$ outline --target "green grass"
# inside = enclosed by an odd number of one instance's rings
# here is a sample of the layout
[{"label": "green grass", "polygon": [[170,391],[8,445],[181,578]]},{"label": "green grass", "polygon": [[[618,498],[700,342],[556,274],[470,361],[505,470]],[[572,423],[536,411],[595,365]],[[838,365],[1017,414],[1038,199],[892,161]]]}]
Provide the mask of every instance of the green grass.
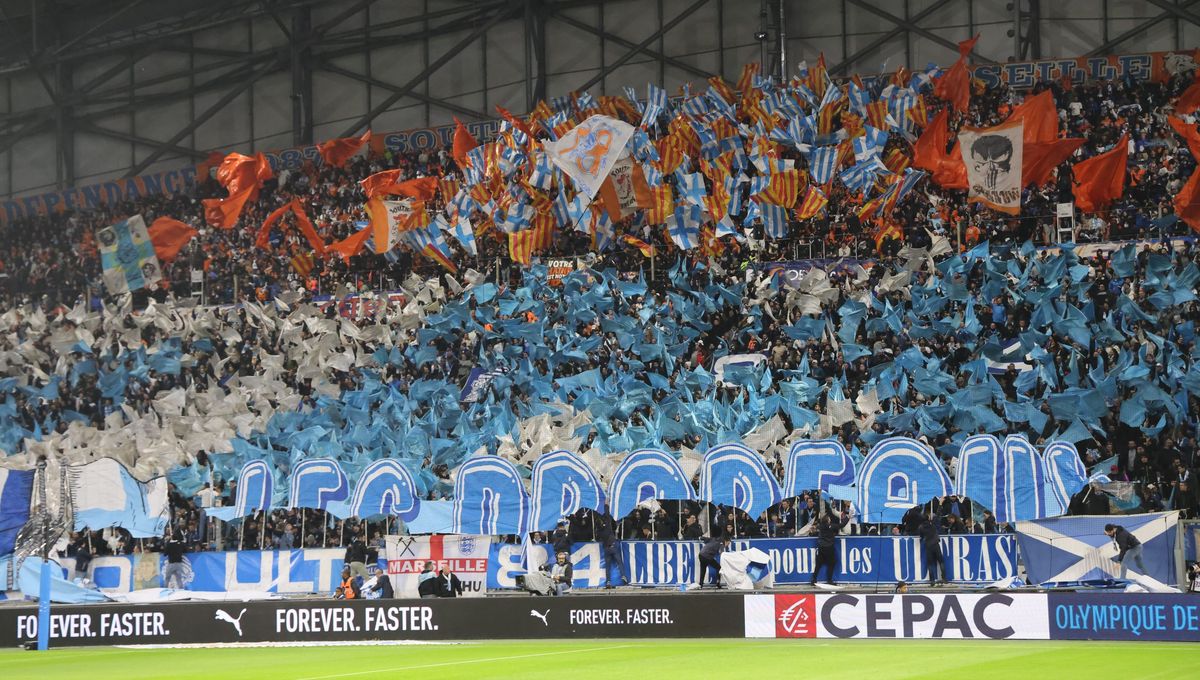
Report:
[{"label": "green grass", "polygon": [[553,678],[557,680],[584,678],[712,678],[735,677],[905,678],[1016,679],[1030,678],[1195,678],[1200,664],[1200,645],[1184,643],[1127,643],[998,641],[758,640],[656,640],[530,641],[467,643],[449,645],[153,649],[96,648],[55,650],[48,653],[0,650],[0,678],[11,680],[22,678],[271,678],[308,679],[422,677],[435,678]]}]

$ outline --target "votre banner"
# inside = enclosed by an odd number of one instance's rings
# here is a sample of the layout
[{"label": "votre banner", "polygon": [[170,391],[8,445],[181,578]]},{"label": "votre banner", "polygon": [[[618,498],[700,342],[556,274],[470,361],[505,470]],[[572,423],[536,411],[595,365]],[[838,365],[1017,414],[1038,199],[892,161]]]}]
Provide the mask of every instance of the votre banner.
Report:
[{"label": "votre banner", "polygon": [[969,185],[968,201],[980,202],[995,210],[1011,214],[1019,214],[1021,201],[1024,122],[1018,121],[987,128],[964,127],[958,136],[960,149],[966,166]]}]

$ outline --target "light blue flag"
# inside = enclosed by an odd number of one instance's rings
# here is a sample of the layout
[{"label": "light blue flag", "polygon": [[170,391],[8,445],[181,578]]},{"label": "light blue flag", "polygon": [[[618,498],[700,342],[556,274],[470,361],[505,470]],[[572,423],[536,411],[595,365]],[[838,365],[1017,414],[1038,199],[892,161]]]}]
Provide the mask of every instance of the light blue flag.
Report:
[{"label": "light blue flag", "polygon": [[788,457],[783,492],[789,497],[798,496],[807,491],[818,490],[829,493],[831,486],[847,487],[853,485],[855,478],[855,465],[842,444],[836,440],[798,440],[792,444]]},{"label": "light blue flag", "polygon": [[468,459],[458,469],[454,489],[453,533],[481,535],[527,534],[530,508],[530,498],[524,487],[522,475],[511,462],[504,458],[492,455],[483,455]]},{"label": "light blue flag", "polygon": [[742,444],[726,444],[710,449],[705,456],[701,469],[699,498],[717,505],[736,507],[746,512],[752,519],[756,519],[769,508],[782,500],[782,494],[775,476],[768,470],[761,456]]},{"label": "light blue flag", "polygon": [[344,472],[336,460],[325,458],[304,460],[295,466],[290,476],[290,508],[311,508],[324,510],[333,502],[345,501],[349,495],[349,484]]},{"label": "light blue flag", "polygon": [[863,522],[900,523],[907,509],[922,504],[935,497],[949,495],[953,486],[941,462],[926,445],[906,437],[893,437],[877,442],[859,469],[857,479],[858,499],[857,506]]},{"label": "light blue flag", "polygon": [[110,458],[103,458],[85,465],[70,467],[68,474],[72,504],[74,509],[74,526],[76,531],[86,528],[97,530],[113,527],[121,527],[129,531],[133,538],[148,538],[161,537],[166,530],[169,512],[167,493],[168,482],[165,477],[157,477],[144,483],[134,478],[122,463]]},{"label": "light blue flag", "polygon": [[586,462],[571,452],[560,450],[539,456],[533,465],[531,484],[532,507],[529,526],[532,531],[552,531],[560,519],[568,517],[585,508],[603,512],[606,504],[604,492],[596,475]]},{"label": "light blue flag", "polygon": [[348,505],[348,512],[350,516],[361,518],[396,515],[406,523],[416,517],[421,510],[421,503],[416,484],[410,471],[396,459],[382,458],[367,466],[359,475],[354,492]]},{"label": "light blue flag", "polygon": [[31,470],[16,470],[0,467],[0,557],[13,552],[16,535],[29,519],[34,478],[35,472]]}]

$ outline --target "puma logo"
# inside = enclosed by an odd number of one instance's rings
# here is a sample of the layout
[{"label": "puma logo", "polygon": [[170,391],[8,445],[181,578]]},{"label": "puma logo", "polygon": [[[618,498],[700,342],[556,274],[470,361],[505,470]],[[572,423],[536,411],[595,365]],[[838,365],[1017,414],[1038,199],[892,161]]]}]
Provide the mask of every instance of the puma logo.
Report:
[{"label": "puma logo", "polygon": [[548,623],[547,618],[550,610],[549,609],[544,613],[540,613],[535,610],[530,610],[530,615],[538,618],[542,621],[544,625],[548,627]]},{"label": "puma logo", "polygon": [[215,620],[223,621],[229,623],[234,626],[239,637],[242,637],[242,630],[240,624],[240,620],[247,610],[243,608],[236,619],[222,609],[218,609],[215,614]]}]

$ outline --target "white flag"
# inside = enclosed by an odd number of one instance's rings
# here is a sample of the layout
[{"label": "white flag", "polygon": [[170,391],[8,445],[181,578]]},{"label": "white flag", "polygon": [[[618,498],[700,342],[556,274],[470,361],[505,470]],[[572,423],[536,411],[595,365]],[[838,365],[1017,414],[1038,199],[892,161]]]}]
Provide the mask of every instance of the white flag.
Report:
[{"label": "white flag", "polygon": [[964,127],[958,137],[970,184],[968,200],[982,203],[996,210],[1017,215],[1020,211],[1022,180],[1023,144],[1023,120],[983,129]]},{"label": "white flag", "polygon": [[383,244],[384,250],[379,252],[389,252],[399,243],[402,231],[407,230],[413,211],[412,199],[405,199],[397,201],[387,200],[382,201],[386,214],[388,228],[387,237],[387,242]]},{"label": "white flag", "polygon": [[608,176],[634,131],[633,126],[608,116],[594,115],[569,131],[556,141],[545,141],[544,145],[549,158],[573,180],[589,201],[593,199],[604,181]]}]

